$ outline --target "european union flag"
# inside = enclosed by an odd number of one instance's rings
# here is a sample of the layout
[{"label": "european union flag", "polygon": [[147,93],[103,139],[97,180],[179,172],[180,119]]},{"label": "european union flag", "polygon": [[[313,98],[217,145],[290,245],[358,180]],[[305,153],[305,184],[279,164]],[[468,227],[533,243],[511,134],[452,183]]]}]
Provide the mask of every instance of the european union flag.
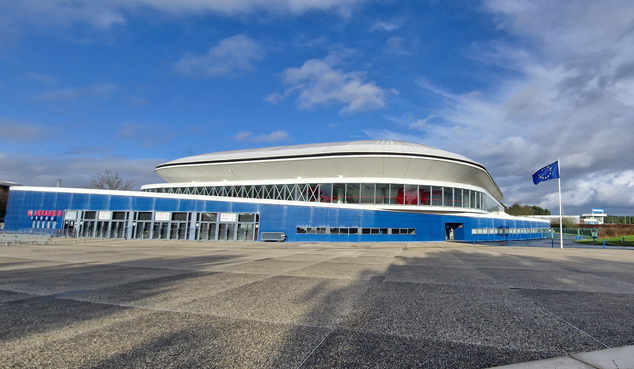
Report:
[{"label": "european union flag", "polygon": [[553,179],[560,178],[559,175],[558,161],[557,161],[542,168],[533,174],[533,182],[536,186],[539,182]]}]

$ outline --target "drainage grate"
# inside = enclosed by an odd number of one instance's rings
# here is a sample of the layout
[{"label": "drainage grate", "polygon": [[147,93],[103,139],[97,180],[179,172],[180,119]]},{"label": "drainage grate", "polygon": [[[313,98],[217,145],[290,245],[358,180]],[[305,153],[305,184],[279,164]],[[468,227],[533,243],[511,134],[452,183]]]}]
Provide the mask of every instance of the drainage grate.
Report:
[{"label": "drainage grate", "polygon": [[365,284],[370,285],[379,285],[384,281],[385,277],[386,276],[374,276]]}]

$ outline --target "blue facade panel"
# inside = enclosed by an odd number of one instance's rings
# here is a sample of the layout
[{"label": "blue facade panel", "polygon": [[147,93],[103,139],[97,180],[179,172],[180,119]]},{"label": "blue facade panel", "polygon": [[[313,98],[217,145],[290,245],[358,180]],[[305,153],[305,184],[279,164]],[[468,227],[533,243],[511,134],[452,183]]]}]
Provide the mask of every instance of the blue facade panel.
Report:
[{"label": "blue facade panel", "polygon": [[[287,240],[293,242],[400,242],[445,241],[449,226],[452,230],[454,239],[462,241],[476,241],[539,238],[544,235],[538,232],[530,233],[510,233],[476,234],[474,230],[489,229],[539,229],[547,227],[544,222],[512,219],[497,219],[473,216],[472,217],[386,211],[304,206],[300,205],[281,205],[233,202],[225,202],[195,199],[113,195],[106,192],[80,193],[24,191],[16,190],[10,192],[5,223],[5,230],[13,230],[31,228],[34,220],[33,215],[29,215],[29,210],[61,211],[69,210],[117,211],[215,212],[234,213],[260,213],[260,232],[284,232],[287,236]],[[370,228],[396,228],[416,229],[415,234],[297,234],[297,227]],[[62,228],[62,216],[46,216],[47,220],[55,220],[57,229]]]}]

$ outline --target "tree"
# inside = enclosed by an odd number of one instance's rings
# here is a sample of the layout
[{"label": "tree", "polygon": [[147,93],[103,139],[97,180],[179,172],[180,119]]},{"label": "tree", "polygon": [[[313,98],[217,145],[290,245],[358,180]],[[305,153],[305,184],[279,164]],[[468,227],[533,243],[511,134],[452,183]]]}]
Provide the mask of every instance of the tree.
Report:
[{"label": "tree", "polygon": [[551,214],[550,210],[542,208],[538,206],[532,206],[533,211],[534,209],[534,214],[537,215],[551,215]]},{"label": "tree", "polygon": [[515,203],[510,207],[506,209],[506,212],[511,215],[517,216],[534,215],[535,215],[535,212],[531,206],[525,205],[524,206],[518,203]]},{"label": "tree", "polygon": [[88,181],[84,183],[83,187],[86,188],[97,189],[116,190],[120,190],[127,191],[131,190],[136,186],[133,180],[126,181],[119,175],[118,171],[105,170],[104,172],[99,172]]}]

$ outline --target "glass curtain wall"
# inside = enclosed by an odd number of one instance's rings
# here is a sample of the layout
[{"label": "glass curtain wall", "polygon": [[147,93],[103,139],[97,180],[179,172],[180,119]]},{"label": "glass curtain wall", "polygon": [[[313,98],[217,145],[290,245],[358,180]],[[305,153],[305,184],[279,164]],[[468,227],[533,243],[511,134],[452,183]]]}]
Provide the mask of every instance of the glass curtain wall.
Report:
[{"label": "glass curtain wall", "polygon": [[379,204],[402,205],[418,205],[468,208],[485,210],[490,212],[503,211],[502,206],[487,194],[477,191],[452,187],[447,187],[424,185],[415,185],[376,183],[326,183],[322,184],[294,184],[272,185],[232,186],[204,187],[180,187],[143,190],[146,192],[170,193],[179,194],[198,194],[212,196],[234,197],[278,200],[283,201],[318,202],[345,204]]}]

